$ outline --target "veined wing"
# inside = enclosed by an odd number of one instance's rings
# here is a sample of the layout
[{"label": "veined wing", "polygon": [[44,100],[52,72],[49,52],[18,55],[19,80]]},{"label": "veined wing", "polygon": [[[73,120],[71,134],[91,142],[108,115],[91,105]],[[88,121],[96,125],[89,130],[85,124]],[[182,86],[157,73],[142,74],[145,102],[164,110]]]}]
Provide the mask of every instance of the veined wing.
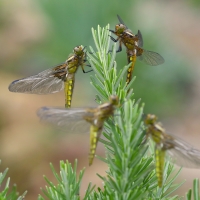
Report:
[{"label": "veined wing", "polygon": [[[24,93],[37,94],[46,94],[55,93],[60,91],[64,89],[64,85],[62,79],[59,78],[54,76],[54,75],[57,71],[58,73],[63,71],[66,64],[65,63],[61,63],[63,64],[56,66],[61,68],[55,71],[55,68],[45,70],[35,75],[21,79],[13,81],[9,86],[9,91],[14,92]],[[62,67],[63,65],[63,69]]]},{"label": "veined wing", "polygon": [[177,165],[189,168],[200,168],[200,150],[194,149],[191,145],[177,137],[173,135],[173,140],[166,140],[167,143],[172,145],[175,147],[166,151],[172,158]]},{"label": "veined wing", "polygon": [[123,21],[119,15],[117,15],[117,17],[120,23],[123,24],[128,30],[128,28]]},{"label": "veined wing", "polygon": [[163,63],[164,63],[164,58],[159,54],[155,52],[146,50],[143,49],[143,51],[141,55],[137,57],[140,60],[144,62],[149,65],[154,66],[159,65]]},{"label": "veined wing", "polygon": [[143,47],[143,40],[142,35],[139,29],[138,32],[136,36],[138,37],[138,45],[139,47]]},{"label": "veined wing", "polygon": [[43,107],[38,110],[37,114],[40,118],[40,119],[53,124],[63,127],[66,132],[77,133],[89,133],[89,131],[90,123],[86,122],[87,121],[83,118],[86,117],[93,118],[94,114],[91,112],[87,112],[87,110],[83,108],[73,108],[67,109],[48,107]]}]

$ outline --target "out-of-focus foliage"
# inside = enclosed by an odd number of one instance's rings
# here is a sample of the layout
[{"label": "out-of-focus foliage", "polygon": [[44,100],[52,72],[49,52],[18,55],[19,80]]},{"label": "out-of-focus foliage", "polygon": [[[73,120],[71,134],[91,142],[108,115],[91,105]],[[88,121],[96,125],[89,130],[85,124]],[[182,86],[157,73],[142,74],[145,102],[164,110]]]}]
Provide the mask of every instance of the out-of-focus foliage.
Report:
[{"label": "out-of-focus foliage", "polygon": [[[112,30],[118,22],[116,15],[119,14],[128,26],[135,34],[140,28],[143,35],[144,45],[144,49],[156,51],[162,55],[165,59],[165,64],[155,67],[147,66],[136,60],[136,65],[134,73],[137,77],[134,90],[136,94],[137,98],[142,98],[146,103],[147,111],[159,114],[165,113],[170,114],[174,114],[181,111],[190,96],[190,90],[192,83],[191,77],[193,73],[188,71],[187,65],[187,61],[179,57],[170,45],[166,45],[168,41],[165,41],[164,35],[153,27],[147,32],[143,30],[145,26],[144,21],[140,22],[144,12],[139,11],[136,1],[132,1],[124,3],[107,1],[88,1],[80,2],[61,0],[59,2],[51,1],[37,1],[33,4],[37,4],[35,9],[38,13],[38,17],[41,17],[45,35],[41,36],[40,40],[34,44],[27,46],[20,58],[14,59],[13,62],[8,62],[9,66],[3,67],[3,70],[11,70],[17,72],[20,78],[26,75],[30,75],[60,63],[64,61],[75,46],[81,44],[85,46],[93,45],[90,29],[98,24],[103,25],[110,23]],[[118,54],[117,59],[119,68],[123,66],[127,61],[124,47],[122,52]],[[84,82],[88,82],[88,76],[78,73],[78,79]],[[1,25],[1,30],[5,27]],[[36,29],[36,33],[40,30]]]},{"label": "out-of-focus foliage", "polygon": [[192,0],[191,2],[190,0],[191,6],[195,8],[197,5],[199,10],[200,2],[199,0]]},{"label": "out-of-focus foliage", "polygon": [[[0,200],[23,200],[27,192],[24,192],[20,197],[18,191],[17,193],[16,185],[13,186],[11,190],[10,187],[10,179],[9,177],[6,181],[4,180],[7,174],[8,170],[8,168],[2,172],[4,173],[0,172],[0,187],[1,185],[0,192]],[[3,189],[3,185],[4,183],[5,187]],[[0,163],[1,165],[1,161],[0,159]]]},{"label": "out-of-focus foliage", "polygon": [[193,184],[193,191],[191,188],[186,194],[186,200],[190,200],[194,199],[195,200],[199,200],[200,198],[200,196],[199,191],[200,193],[199,188],[199,179],[194,179]]},{"label": "out-of-focus foliage", "polygon": [[[10,168],[9,172],[15,182],[19,185],[18,189],[22,192],[28,187],[28,196],[35,192],[40,168],[47,166],[50,161],[54,163],[60,159],[73,161],[75,157],[83,156],[86,151],[78,151],[77,146],[71,143],[88,136],[79,136],[71,142],[73,136],[65,135],[63,131],[63,138],[59,139],[57,130],[41,130],[49,126],[42,126],[34,114],[39,106],[50,105],[55,102],[57,106],[62,106],[62,93],[48,96],[41,96],[9,93],[7,87],[11,81],[40,72],[66,60],[69,54],[76,45],[93,46],[91,27],[104,26],[109,23],[112,30],[118,22],[116,14],[119,14],[130,29],[135,33],[139,29],[143,36],[145,49],[160,53],[165,59],[165,64],[153,67],[143,64],[137,60],[133,76],[137,75],[133,90],[137,99],[141,97],[145,105],[145,112],[154,113],[160,117],[165,116],[174,119],[174,115],[178,115],[177,119],[186,115],[188,124],[184,126],[181,119],[181,125],[176,125],[184,129],[189,124],[194,125],[186,110],[190,101],[198,98],[194,94],[194,90],[199,90],[198,75],[199,63],[197,58],[195,62],[195,55],[198,55],[199,40],[198,27],[200,15],[199,8],[199,0],[193,0],[189,2],[180,0],[176,1],[138,1],[134,0],[125,2],[119,1],[80,1],[62,0],[56,1],[38,0],[34,1],[28,0],[20,1],[0,0],[0,80],[1,84],[0,107],[0,155],[4,160],[3,165]],[[77,106],[78,101],[84,106],[88,106],[92,102],[94,106],[95,93],[91,88],[89,75],[94,73],[83,74],[79,69],[76,80],[74,101],[71,106]],[[128,64],[124,47],[122,52],[117,54],[117,70]],[[22,170],[24,174],[18,175]],[[191,129],[189,133],[194,133]],[[188,137],[193,137],[188,133]],[[22,155],[18,155],[21,150]]]},{"label": "out-of-focus foliage", "polygon": [[[10,65],[6,67],[6,62],[3,70],[12,69],[20,74],[19,79],[25,75],[30,75],[42,70],[49,68],[64,61],[75,46],[81,44],[85,46],[93,45],[90,29],[98,24],[103,25],[110,23],[112,30],[118,22],[116,14],[119,14],[125,22],[128,27],[135,33],[146,24],[140,24],[140,18],[142,17],[142,13],[136,16],[138,13],[136,1],[132,1],[124,3],[108,1],[84,1],[84,2],[60,0],[59,2],[51,1],[35,1],[37,13],[40,13],[43,20],[43,26],[46,27],[45,35],[40,40],[38,44],[28,46],[29,50],[24,52],[15,64],[9,62]],[[164,45],[165,38],[156,30],[151,29],[148,34],[142,31],[145,49],[157,51],[165,58],[165,64],[155,67],[146,66],[138,61],[136,63],[136,69],[134,73],[137,77],[136,85],[134,89],[138,98],[140,97],[146,102],[147,111],[162,114],[163,112],[173,112],[173,114],[181,110],[190,95],[188,91],[192,83],[184,60],[180,60],[178,64],[172,54],[173,53],[166,55],[166,52],[172,51]],[[125,50],[118,54],[119,68],[127,62],[126,59]],[[85,83],[88,77],[82,78],[83,75],[78,74],[77,80],[82,79]],[[173,57],[174,62],[170,62],[168,58]],[[1,29],[4,28],[1,21]],[[165,111],[161,110],[165,108]]]}]

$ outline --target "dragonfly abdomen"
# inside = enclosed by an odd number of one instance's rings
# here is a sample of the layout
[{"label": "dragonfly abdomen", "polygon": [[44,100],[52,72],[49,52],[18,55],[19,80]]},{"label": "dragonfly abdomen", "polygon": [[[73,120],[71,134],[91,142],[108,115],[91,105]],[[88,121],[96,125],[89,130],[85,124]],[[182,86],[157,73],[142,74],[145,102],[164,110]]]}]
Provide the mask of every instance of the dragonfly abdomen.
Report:
[{"label": "dragonfly abdomen", "polygon": [[158,186],[161,187],[162,187],[163,179],[164,161],[165,163],[165,149],[164,151],[161,147],[157,147],[159,148],[156,148],[155,152],[156,168],[156,174],[158,181]]},{"label": "dragonfly abdomen", "polygon": [[134,69],[134,67],[136,60],[136,55],[131,55],[133,56],[128,56],[128,63],[131,63],[131,65],[128,69],[127,73],[127,77],[126,82],[127,84],[131,81],[132,77],[132,73]]},{"label": "dragonfly abdomen", "polygon": [[92,165],[96,150],[97,146],[98,139],[99,135],[99,131],[100,131],[102,130],[98,127],[93,125],[91,125],[90,130],[90,146],[89,161],[89,165]]},{"label": "dragonfly abdomen", "polygon": [[71,106],[72,97],[73,93],[74,83],[75,82],[74,75],[70,77],[67,77],[67,79],[64,83],[65,87],[64,89],[65,91],[64,90],[65,94],[65,106],[66,108],[70,108]]}]

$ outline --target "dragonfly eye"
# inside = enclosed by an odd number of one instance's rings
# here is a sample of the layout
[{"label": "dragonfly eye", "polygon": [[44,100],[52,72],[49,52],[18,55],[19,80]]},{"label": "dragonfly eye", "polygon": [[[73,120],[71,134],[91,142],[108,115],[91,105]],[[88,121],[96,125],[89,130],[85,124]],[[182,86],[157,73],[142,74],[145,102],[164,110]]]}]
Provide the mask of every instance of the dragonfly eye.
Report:
[{"label": "dragonfly eye", "polygon": [[83,49],[82,46],[78,46],[74,48],[74,53],[77,55],[81,55],[83,53]]},{"label": "dragonfly eye", "polygon": [[119,99],[118,96],[114,95],[111,95],[110,98],[110,102],[112,105],[116,105],[116,107],[119,103]]},{"label": "dragonfly eye", "polygon": [[117,34],[121,34],[125,31],[126,27],[122,24],[118,24],[115,26],[115,30]]}]

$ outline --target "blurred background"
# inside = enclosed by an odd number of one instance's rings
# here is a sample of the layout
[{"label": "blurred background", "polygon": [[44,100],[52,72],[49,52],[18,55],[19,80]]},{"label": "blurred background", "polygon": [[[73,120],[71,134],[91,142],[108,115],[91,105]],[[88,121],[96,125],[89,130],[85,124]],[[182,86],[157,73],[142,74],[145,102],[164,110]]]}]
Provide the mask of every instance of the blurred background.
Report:
[{"label": "blurred background", "polygon": [[[138,29],[143,33],[144,48],[160,53],[165,59],[165,63],[159,66],[152,67],[137,61],[134,73],[137,77],[134,86],[135,99],[141,98],[145,105],[145,113],[152,113],[157,114],[167,131],[180,137],[200,149],[200,108],[199,104],[200,94],[200,0],[184,1],[180,0],[174,1],[155,0],[149,1],[138,1],[134,0],[123,3],[119,1],[77,1],[61,0],[57,1],[37,0],[21,0],[17,1],[1,0],[0,5],[0,108],[0,158],[2,162],[0,166],[1,173],[6,167],[10,168],[8,174],[11,178],[11,185],[16,183],[19,193],[28,190],[26,198],[30,200],[36,199],[38,194],[42,193],[39,188],[46,185],[43,175],[54,181],[49,165],[50,161],[59,170],[59,161],[67,159],[74,164],[74,158],[78,158],[78,169],[86,168],[81,190],[82,195],[90,182],[101,188],[102,182],[95,174],[105,174],[106,166],[96,158],[92,166],[88,168],[89,135],[78,135],[66,134],[48,124],[42,123],[36,115],[36,110],[42,106],[64,106],[64,91],[51,95],[34,95],[8,92],[8,85],[14,80],[35,74],[65,61],[76,45],[94,46],[92,39],[91,28],[99,25],[103,27],[109,23],[112,30],[118,22],[116,14],[119,14],[129,28],[136,34]],[[91,73],[85,74],[79,69],[77,74],[72,106],[75,107],[95,105],[95,92],[89,82]],[[192,185],[193,178],[200,178],[200,170],[188,169],[183,169],[177,181],[187,180],[178,192],[182,196]],[[126,64],[125,48],[122,52],[118,54],[117,63],[119,69]],[[98,143],[97,154],[104,156],[104,146]]]}]

